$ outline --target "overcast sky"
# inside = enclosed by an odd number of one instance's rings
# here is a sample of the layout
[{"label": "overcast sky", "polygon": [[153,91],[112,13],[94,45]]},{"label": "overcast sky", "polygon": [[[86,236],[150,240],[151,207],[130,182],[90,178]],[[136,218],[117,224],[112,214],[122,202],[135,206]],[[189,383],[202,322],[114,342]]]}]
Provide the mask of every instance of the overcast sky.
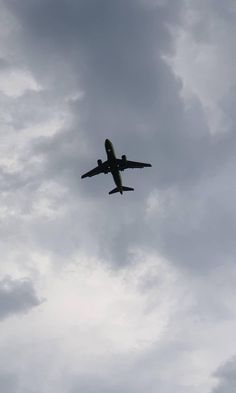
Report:
[{"label": "overcast sky", "polygon": [[[236,384],[236,180],[236,4],[234,0],[0,0],[0,245],[1,249],[0,282],[0,392],[7,393],[234,393]],[[133,193],[107,195],[114,185],[111,175],[103,175],[81,180],[81,175],[97,165],[97,159],[106,160],[104,141],[107,137],[112,141],[118,157],[125,153],[128,159],[152,163],[152,168],[122,172],[123,184],[135,188]]]}]

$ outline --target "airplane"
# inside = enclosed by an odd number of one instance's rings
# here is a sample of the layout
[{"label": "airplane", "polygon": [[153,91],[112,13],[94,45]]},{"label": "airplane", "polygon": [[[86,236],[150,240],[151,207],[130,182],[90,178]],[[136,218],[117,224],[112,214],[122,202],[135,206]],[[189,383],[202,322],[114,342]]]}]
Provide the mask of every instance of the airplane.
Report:
[{"label": "airplane", "polygon": [[133,191],[134,188],[127,187],[122,185],[122,179],[119,171],[123,171],[128,168],[137,168],[150,167],[153,165],[146,163],[136,162],[127,160],[126,155],[122,155],[121,159],[116,158],[115,152],[112,143],[109,139],[105,139],[105,148],[107,156],[107,160],[103,162],[101,159],[97,160],[98,166],[81,176],[82,179],[87,177],[91,177],[102,173],[106,174],[110,172],[112,174],[114,181],[117,187],[110,191],[109,194],[113,194],[118,192],[123,195],[123,191]]}]

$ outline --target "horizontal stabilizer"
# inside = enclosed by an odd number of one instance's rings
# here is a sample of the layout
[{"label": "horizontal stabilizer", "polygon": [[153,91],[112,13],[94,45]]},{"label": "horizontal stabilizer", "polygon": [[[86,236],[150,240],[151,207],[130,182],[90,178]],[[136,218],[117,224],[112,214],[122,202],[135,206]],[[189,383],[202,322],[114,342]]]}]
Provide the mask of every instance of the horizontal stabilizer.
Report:
[{"label": "horizontal stabilizer", "polygon": [[126,187],[127,186],[122,186],[122,190],[125,191],[134,191],[134,188]]},{"label": "horizontal stabilizer", "polygon": [[119,192],[119,190],[120,189],[116,188],[112,190],[108,193],[111,194]]},{"label": "horizontal stabilizer", "polygon": [[[134,191],[134,188],[126,187],[127,186],[122,186],[122,192],[125,191]],[[116,187],[116,188],[110,191],[109,194],[113,194],[121,191]]]}]

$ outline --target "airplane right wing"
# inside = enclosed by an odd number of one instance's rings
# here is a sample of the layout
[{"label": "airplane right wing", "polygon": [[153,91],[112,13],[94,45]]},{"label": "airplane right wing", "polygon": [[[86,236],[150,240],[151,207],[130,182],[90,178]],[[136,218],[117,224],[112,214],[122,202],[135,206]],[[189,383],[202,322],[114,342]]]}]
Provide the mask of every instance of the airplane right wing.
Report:
[{"label": "airplane right wing", "polygon": [[87,177],[91,177],[97,175],[101,173],[106,173],[110,172],[110,167],[109,169],[108,161],[105,161],[93,169],[81,176],[82,179]]},{"label": "airplane right wing", "polygon": [[117,159],[118,165],[119,165],[119,169],[122,170],[130,168],[138,168],[151,167],[152,165],[148,163],[138,162],[121,159]]}]

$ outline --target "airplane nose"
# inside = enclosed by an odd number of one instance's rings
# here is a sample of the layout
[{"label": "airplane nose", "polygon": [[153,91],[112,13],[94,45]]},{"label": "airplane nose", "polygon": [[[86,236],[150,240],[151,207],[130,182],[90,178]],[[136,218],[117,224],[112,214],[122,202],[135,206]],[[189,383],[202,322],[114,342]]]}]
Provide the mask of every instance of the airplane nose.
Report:
[{"label": "airplane nose", "polygon": [[106,139],[105,141],[105,145],[107,148],[110,144],[110,143],[109,139]]}]

